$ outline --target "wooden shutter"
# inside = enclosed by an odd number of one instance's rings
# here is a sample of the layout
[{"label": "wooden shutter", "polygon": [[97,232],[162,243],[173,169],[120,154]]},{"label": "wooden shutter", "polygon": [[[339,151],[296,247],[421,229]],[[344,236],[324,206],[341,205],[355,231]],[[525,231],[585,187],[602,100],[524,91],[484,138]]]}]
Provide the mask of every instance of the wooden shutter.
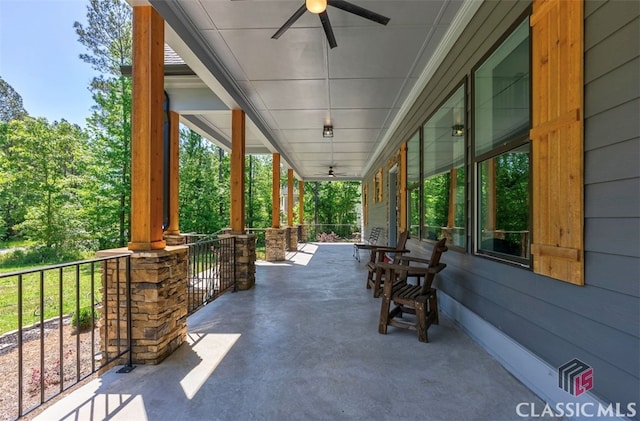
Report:
[{"label": "wooden shutter", "polygon": [[400,149],[399,182],[400,186],[399,191],[400,232],[406,231],[408,226],[407,221],[407,142],[402,142]]},{"label": "wooden shutter", "polygon": [[531,19],[532,37],[532,127],[530,134],[532,142],[533,200],[533,226],[532,247],[534,272],[578,285],[584,285],[584,249],[583,232],[584,216],[583,191],[583,0],[534,0]]}]

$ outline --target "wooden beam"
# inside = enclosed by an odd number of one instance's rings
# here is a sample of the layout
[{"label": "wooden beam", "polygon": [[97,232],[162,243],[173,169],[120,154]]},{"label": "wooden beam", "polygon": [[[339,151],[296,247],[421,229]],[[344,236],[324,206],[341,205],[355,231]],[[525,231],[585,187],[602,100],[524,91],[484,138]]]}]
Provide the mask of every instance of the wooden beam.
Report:
[{"label": "wooden beam", "polygon": [[303,181],[299,181],[299,194],[298,215],[298,223],[301,225],[305,224],[304,223],[304,183]]},{"label": "wooden beam", "polygon": [[280,161],[280,153],[273,153],[272,166],[272,228],[280,228]]},{"label": "wooden beam", "polygon": [[169,165],[170,169],[169,194],[169,225],[164,234],[175,235],[180,235],[179,224],[179,113],[172,111],[169,112],[170,138],[170,152]]},{"label": "wooden beam", "polygon": [[129,250],[140,251],[164,249],[166,244],[163,238],[163,117],[164,79],[164,21],[151,6],[138,6],[133,8],[132,122],[131,157],[131,239],[128,245]]},{"label": "wooden beam", "polygon": [[288,169],[287,175],[288,179],[288,188],[287,193],[288,191],[287,204],[287,225],[291,227],[293,224],[293,213],[294,199],[293,201],[294,196],[293,191],[294,193],[294,185],[293,180],[294,176],[293,169]]},{"label": "wooden beam", "polygon": [[231,201],[230,205],[231,211],[231,234],[245,234],[245,129],[245,111],[238,109],[232,111],[232,140],[231,163]]}]

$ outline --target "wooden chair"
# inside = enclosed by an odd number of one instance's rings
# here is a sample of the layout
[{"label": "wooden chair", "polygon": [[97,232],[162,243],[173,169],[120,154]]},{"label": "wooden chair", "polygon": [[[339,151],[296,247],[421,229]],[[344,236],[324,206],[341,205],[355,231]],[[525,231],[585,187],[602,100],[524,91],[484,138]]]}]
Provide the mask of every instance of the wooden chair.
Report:
[{"label": "wooden chair", "polygon": [[385,258],[388,253],[393,255],[393,259],[399,258],[402,254],[410,252],[405,248],[409,235],[408,231],[404,231],[399,235],[396,247],[382,246],[373,246],[369,248],[371,252],[369,261],[367,264],[368,273],[366,283],[366,288],[369,289],[373,288],[373,296],[377,298],[381,294],[385,276],[384,271],[378,267],[378,264],[385,262]]},{"label": "wooden chair", "polygon": [[[388,325],[396,327],[417,330],[418,334],[418,340],[422,342],[428,342],[427,330],[431,324],[438,324],[437,291],[432,286],[435,275],[447,266],[440,262],[441,254],[447,251],[446,238],[443,238],[434,245],[432,256],[429,260],[405,256],[399,257],[397,263],[382,263],[377,266],[386,272],[386,280],[384,285],[379,324],[379,333],[386,334]],[[414,285],[407,283],[407,276],[416,276],[425,278],[421,285]],[[403,313],[414,314],[415,320],[402,318]],[[418,266],[411,263],[419,263],[425,266]],[[391,302],[396,306],[391,310]]]},{"label": "wooden chair", "polygon": [[370,232],[368,239],[361,243],[355,243],[354,246],[353,257],[358,261],[360,261],[360,249],[370,249],[371,246],[375,246],[377,242],[382,229],[381,227],[373,227]]}]

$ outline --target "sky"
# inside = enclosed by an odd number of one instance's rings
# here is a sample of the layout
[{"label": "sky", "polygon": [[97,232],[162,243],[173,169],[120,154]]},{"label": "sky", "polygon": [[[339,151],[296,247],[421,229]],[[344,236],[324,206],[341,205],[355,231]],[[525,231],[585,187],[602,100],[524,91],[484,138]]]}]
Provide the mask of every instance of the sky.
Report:
[{"label": "sky", "polygon": [[87,50],[77,39],[73,25],[76,20],[86,25],[87,0],[0,0],[0,75],[23,98],[23,106],[32,117],[46,117],[50,122],[62,119],[86,127],[86,118],[90,115],[93,102],[88,87],[91,79],[98,74],[90,66],[78,57]]}]

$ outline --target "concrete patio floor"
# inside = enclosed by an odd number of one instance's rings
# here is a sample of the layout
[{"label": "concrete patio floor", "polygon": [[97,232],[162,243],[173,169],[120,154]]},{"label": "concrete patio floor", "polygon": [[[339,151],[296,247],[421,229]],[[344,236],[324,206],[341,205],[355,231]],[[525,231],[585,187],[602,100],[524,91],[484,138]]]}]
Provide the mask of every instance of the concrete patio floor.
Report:
[{"label": "concrete patio floor", "polygon": [[139,366],[129,374],[118,374],[114,369],[76,390],[37,416],[37,420],[251,420],[340,420],[345,419],[390,420],[517,420],[516,405],[521,402],[534,402],[537,407],[545,404],[442,314],[439,325],[429,328],[429,343],[419,343],[415,332],[390,327],[387,336],[376,333],[381,303],[365,287],[365,265],[352,258],[352,246],[343,244],[303,244],[297,253],[288,254],[288,260],[277,264],[258,262],[255,289],[227,294],[205,307],[188,319],[188,342],[158,366]]}]

